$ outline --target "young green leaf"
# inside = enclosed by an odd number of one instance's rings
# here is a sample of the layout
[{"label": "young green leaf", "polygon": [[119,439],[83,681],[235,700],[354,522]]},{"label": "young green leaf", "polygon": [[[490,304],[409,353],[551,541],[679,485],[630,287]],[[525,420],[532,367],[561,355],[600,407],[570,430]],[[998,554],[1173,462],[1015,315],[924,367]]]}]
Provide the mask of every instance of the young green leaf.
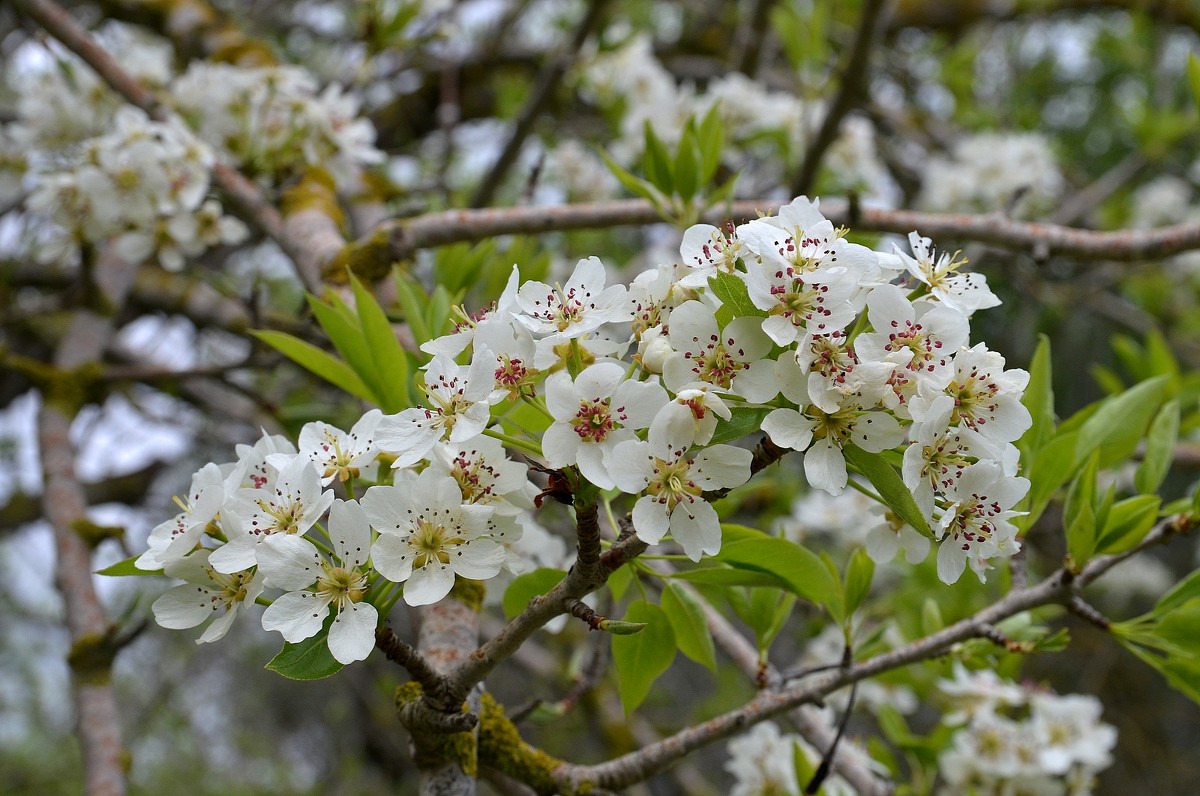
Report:
[{"label": "young green leaf", "polygon": [[673,177],[671,159],[666,147],[657,135],[648,119],[644,124],[644,135],[645,143],[642,162],[643,172],[648,180],[665,196],[671,196],[675,191],[675,181]]},{"label": "young green leaf", "polygon": [[1147,427],[1161,405],[1169,379],[1168,375],[1162,375],[1135,385],[1124,392],[1104,400],[1096,411],[1080,427],[1078,444],[1076,452],[1077,461],[1082,461],[1095,450],[1101,450],[1100,467],[1105,468],[1123,461],[1135,450]]},{"label": "young green leaf", "polygon": [[345,391],[375,405],[379,405],[379,398],[344,361],[313,345],[283,332],[271,331],[251,331],[254,336],[318,376]]},{"label": "young green leaf", "polygon": [[566,574],[563,570],[542,567],[516,577],[509,585],[502,598],[502,607],[507,619],[512,619],[523,611],[532,599],[546,593],[559,583]]},{"label": "young green leaf", "polygon": [[700,169],[698,145],[695,139],[694,122],[690,122],[677,148],[673,166],[675,193],[685,202],[691,201],[695,196],[699,187],[700,177],[699,173]]},{"label": "young green leaf", "polygon": [[704,609],[698,597],[689,589],[668,581],[664,587],[661,600],[661,607],[670,621],[679,650],[690,659],[715,671],[716,665],[714,644],[706,622]]},{"label": "young green leaf", "polygon": [[1060,428],[1058,433],[1037,451],[1027,466],[1028,477],[1031,483],[1030,492],[1019,506],[1029,513],[1014,519],[1014,524],[1021,530],[1028,530],[1041,515],[1058,489],[1069,480],[1076,467],[1076,452],[1079,432]]},{"label": "young green leaf", "polygon": [[434,338],[425,320],[424,309],[429,304],[430,298],[415,279],[403,271],[397,270],[393,273],[397,297],[404,315],[404,320],[408,325],[418,346]]},{"label": "young green leaf", "polygon": [[753,316],[765,317],[766,312],[755,306],[749,296],[746,284],[742,279],[733,274],[721,271],[709,278],[709,285],[713,293],[738,316],[748,315]]},{"label": "young green leaf", "polygon": [[1032,425],[1017,443],[1025,457],[1038,450],[1053,436],[1055,427],[1054,406],[1054,398],[1051,376],[1051,354],[1049,338],[1040,334],[1038,344],[1031,361],[1029,370],[1030,379],[1022,398],[1022,402],[1030,412],[1032,419]]},{"label": "young green leaf", "polygon": [[1153,527],[1158,518],[1161,499],[1155,495],[1137,495],[1115,503],[1109,512],[1096,546],[1097,553],[1119,553],[1130,549],[1140,542]]},{"label": "young green leaf", "polygon": [[844,613],[848,619],[864,602],[869,592],[875,569],[875,564],[864,548],[857,548],[851,555],[844,578]]},{"label": "young green leaf", "polygon": [[708,185],[714,177],[720,165],[723,148],[724,130],[722,119],[719,112],[719,105],[715,102],[702,120],[697,131],[697,141],[699,150],[700,168],[700,182],[702,186]]},{"label": "young green leaf", "polygon": [[609,170],[623,187],[631,193],[646,199],[653,204],[660,215],[665,215],[665,200],[661,192],[657,190],[651,182],[638,177],[621,166],[602,150],[598,152]]},{"label": "young green leaf", "polygon": [[408,395],[409,371],[408,358],[397,338],[391,323],[372,292],[351,274],[351,283],[363,337],[367,344],[372,358],[374,371],[381,382],[380,408],[387,414],[396,413],[409,406]]},{"label": "young green leaf", "polygon": [[772,410],[768,407],[750,407],[742,405],[734,405],[731,409],[731,416],[729,420],[719,419],[710,444],[715,444],[735,441],[761,430],[763,420]]},{"label": "young green leaf", "polygon": [[321,327],[329,338],[335,349],[348,366],[352,369],[375,396],[383,396],[382,381],[373,366],[373,359],[356,313],[336,294],[331,291],[327,293],[328,304],[311,295],[306,296],[309,306]]},{"label": "young green leaf", "polygon": [[328,646],[328,633],[327,628],[312,637],[295,644],[286,641],[282,649],[265,667],[289,679],[307,681],[322,679],[338,672],[344,666],[333,658]]},{"label": "young green leaf", "polygon": [[1165,404],[1155,417],[1147,434],[1144,457],[1135,473],[1134,484],[1138,491],[1144,494],[1154,493],[1162,483],[1172,463],[1180,424],[1180,408],[1178,400],[1173,400]]},{"label": "young green leaf", "polygon": [[1064,523],[1067,539],[1067,548],[1076,568],[1081,567],[1094,554],[1097,538],[1096,497],[1096,480],[1099,457],[1098,450],[1093,452],[1069,489],[1064,510]]},{"label": "young green leaf", "polygon": [[839,597],[839,589],[818,556],[805,548],[786,540],[761,534],[758,538],[747,538],[724,542],[721,550],[715,558],[719,561],[740,568],[750,569],[771,574],[782,580],[788,590],[814,603],[829,604]]},{"label": "young green leaf", "polygon": [[927,520],[916,503],[911,490],[905,485],[898,471],[878,454],[869,453],[851,444],[844,446],[844,453],[847,463],[869,480],[884,501],[897,516],[923,535],[932,538],[933,534]]},{"label": "young green leaf", "polygon": [[701,568],[679,572],[671,576],[676,579],[703,585],[718,586],[758,586],[783,588],[787,585],[781,578],[764,571],[741,569],[725,566],[706,566]]},{"label": "young green leaf", "polygon": [[640,600],[630,604],[624,617],[624,621],[644,623],[648,626],[642,631],[633,635],[614,635],[611,640],[614,666],[617,674],[619,695],[627,715],[637,708],[644,700],[655,680],[671,666],[677,650],[675,637],[669,618],[659,606]]},{"label": "young green leaf", "polygon": [[135,561],[141,556],[133,556],[96,571],[95,574],[109,576],[152,576],[163,577],[164,573],[162,569],[154,570],[147,570],[139,568],[135,565]]}]

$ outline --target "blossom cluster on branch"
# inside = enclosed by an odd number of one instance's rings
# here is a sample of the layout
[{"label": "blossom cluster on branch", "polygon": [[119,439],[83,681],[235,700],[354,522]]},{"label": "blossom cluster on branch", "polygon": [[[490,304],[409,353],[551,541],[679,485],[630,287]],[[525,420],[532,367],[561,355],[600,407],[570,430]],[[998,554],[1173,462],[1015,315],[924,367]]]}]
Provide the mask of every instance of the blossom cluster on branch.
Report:
[{"label": "blossom cluster on branch", "polygon": [[[629,496],[633,529],[648,544],[671,538],[694,561],[720,552],[723,532],[711,498],[750,480],[752,452],[733,443],[758,424],[780,448],[802,451],[809,485],[835,495],[848,488],[847,450],[902,455],[904,480],[939,547],[938,574],[952,584],[969,564],[982,577],[991,560],[1018,550],[1012,508],[1027,490],[1013,443],[1031,423],[1020,397],[1028,377],[981,344],[968,347],[971,313],[998,302],[980,275],[959,273],[962,263],[913,233],[908,252],[880,253],[851,242],[820,214],[818,203],[802,196],[778,211],[736,227],[693,226],[684,236],[678,264],[649,269],[627,286],[611,285],[598,257],[581,260],[566,283],[520,282],[516,266],[499,301],[426,344],[421,404],[390,415],[371,409],[347,432],[320,422],[304,427],[298,449],[277,436],[240,448],[238,462],[201,468],[180,514],[155,528],[137,566],[188,579],[155,603],[158,620],[169,627],[189,627],[216,616],[201,640],[222,636],[241,603],[269,602],[262,624],[296,643],[320,632],[332,608],[329,642],[334,658],[346,664],[369,654],[375,625],[401,597],[410,605],[434,604],[450,592],[456,576],[483,581],[524,566],[512,547],[537,496],[530,465],[509,457],[504,447],[558,470],[577,505]],[[894,516],[888,528],[912,551],[929,549],[927,540]],[[272,601],[262,597],[265,587],[284,592]]]}]

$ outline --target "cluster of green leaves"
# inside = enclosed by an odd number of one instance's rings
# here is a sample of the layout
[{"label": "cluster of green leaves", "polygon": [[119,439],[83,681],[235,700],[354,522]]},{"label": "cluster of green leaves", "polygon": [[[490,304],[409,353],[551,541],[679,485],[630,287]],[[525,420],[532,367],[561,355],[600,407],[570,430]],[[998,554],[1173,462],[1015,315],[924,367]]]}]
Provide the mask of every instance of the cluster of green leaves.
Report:
[{"label": "cluster of green leaves", "polygon": [[1196,702],[1200,704],[1200,570],[1196,570],[1160,599],[1153,609],[1144,615],[1128,621],[1115,623],[1110,627],[1111,631],[1124,647],[1162,674],[1170,685]]},{"label": "cluster of green leaves", "polygon": [[[1105,379],[1115,393],[1087,406],[1059,424],[1053,415],[1049,340],[1042,338],[1031,365],[1031,379],[1023,400],[1033,416],[1033,426],[1018,443],[1032,487],[1020,508],[1028,513],[1016,521],[1024,531],[1033,527],[1063,486],[1067,486],[1063,517],[1070,567],[1079,569],[1096,554],[1123,552],[1139,544],[1163,515],[1178,510],[1178,506],[1163,507],[1159,491],[1170,469],[1184,406],[1194,415],[1197,393],[1195,379],[1183,379],[1176,361],[1159,337],[1151,336],[1144,349],[1128,340],[1117,342],[1118,353],[1123,350],[1139,381],[1127,389],[1112,375]],[[1141,459],[1134,477],[1134,493],[1118,499],[1118,484],[1105,474],[1131,461],[1140,450]]]},{"label": "cluster of green leaves", "polygon": [[[310,310],[336,350],[337,355],[288,333],[267,330],[254,332],[255,336],[301,366],[333,385],[390,413],[394,413],[415,403],[416,386],[412,378],[413,368],[408,355],[398,341],[390,320],[370,290],[351,274],[350,279],[355,306],[351,307],[334,292],[328,292],[324,301],[311,295],[307,297]],[[439,287],[426,305],[431,313],[440,306],[440,313],[432,316],[446,318],[451,302],[446,291]],[[408,288],[409,283],[398,277],[397,288]]]},{"label": "cluster of green leaves", "polygon": [[732,196],[736,175],[727,178],[719,185],[714,184],[720,166],[725,133],[717,108],[713,106],[697,126],[695,118],[689,118],[673,154],[647,121],[644,128],[644,147],[639,176],[619,165],[605,152],[600,153],[609,169],[626,190],[651,202],[663,219],[684,229],[695,223],[704,209],[728,200]]},{"label": "cluster of green leaves", "polygon": [[[306,299],[316,321],[332,345],[332,351],[288,333],[270,330],[252,332],[257,338],[312,373],[349,394],[373,404],[390,415],[418,403],[419,397],[418,370],[429,358],[418,351],[406,352],[393,329],[393,319],[376,298],[371,289],[350,273],[353,307],[331,290],[322,299],[308,294]],[[511,271],[511,263],[520,263],[524,279],[538,279],[549,269],[549,252],[541,251],[533,238],[514,238],[503,247],[494,239],[472,245],[464,243],[438,248],[432,264],[433,292],[427,291],[419,281],[398,267],[393,274],[398,313],[396,319],[406,323],[416,346],[450,332],[453,324],[452,308],[460,304],[469,291],[482,296],[500,296]]]}]

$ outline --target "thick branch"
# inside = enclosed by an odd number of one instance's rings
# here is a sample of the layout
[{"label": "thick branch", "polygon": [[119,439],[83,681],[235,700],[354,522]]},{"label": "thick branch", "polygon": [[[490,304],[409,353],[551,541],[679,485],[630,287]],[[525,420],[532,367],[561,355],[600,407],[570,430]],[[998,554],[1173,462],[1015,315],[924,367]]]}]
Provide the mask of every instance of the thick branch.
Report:
[{"label": "thick branch", "polygon": [[[915,230],[938,241],[977,241],[1012,251],[1025,251],[1040,259],[1055,255],[1100,261],[1133,261],[1163,257],[1200,248],[1200,223],[1188,223],[1146,230],[1100,231],[1012,220],[993,214],[938,214],[899,210],[862,209],[852,214],[844,201],[825,202],[820,210],[835,224],[850,226],[856,231],[906,233]],[[542,234],[551,232],[661,223],[661,216],[647,200],[633,199],[570,205],[446,211],[384,223],[374,235],[386,235],[389,256],[394,260],[410,258],[416,250],[466,241],[476,241],[508,234]],[[701,220],[709,223],[756,218],[759,212],[773,212],[781,203],[777,199],[742,200],[706,211]],[[370,240],[361,240],[353,245],[370,246]]]},{"label": "thick branch", "polygon": [[[54,383],[43,391],[43,402],[38,414],[38,439],[43,471],[42,509],[53,529],[56,555],[56,581],[64,600],[66,622],[72,642],[71,659],[77,728],[83,750],[85,791],[91,796],[122,796],[126,791],[124,758],[116,700],[110,681],[113,650],[105,652],[111,629],[93,582],[91,547],[77,529],[87,523],[87,495],[75,472],[76,453],[70,438],[71,424],[82,403],[78,385]],[[105,308],[104,313],[78,307],[54,355],[54,365],[65,373],[57,381],[70,382],[70,372],[97,363],[115,331],[114,319],[131,285],[134,267],[115,257],[102,254],[95,267],[93,290],[98,294],[96,304]]]},{"label": "thick branch", "polygon": [[555,617],[566,611],[566,600],[573,598],[578,599],[600,588],[614,571],[643,552],[648,545],[633,534],[616,543],[600,557],[600,566],[595,577],[588,577],[580,568],[573,568],[561,582],[544,595],[534,598],[525,609],[492,638],[473,652],[449,674],[455,694],[463,694],[486,677],[499,663],[512,655],[533,633]]}]

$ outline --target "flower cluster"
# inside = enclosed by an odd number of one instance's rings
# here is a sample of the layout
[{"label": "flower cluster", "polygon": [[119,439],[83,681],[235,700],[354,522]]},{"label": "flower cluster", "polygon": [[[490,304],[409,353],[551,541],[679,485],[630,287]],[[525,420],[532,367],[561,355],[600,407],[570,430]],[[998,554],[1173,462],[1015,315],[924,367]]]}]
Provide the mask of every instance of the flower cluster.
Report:
[{"label": "flower cluster", "polygon": [[315,78],[305,70],[291,66],[248,68],[209,62],[195,62],[171,86],[172,103],[204,139],[254,174],[276,178],[305,165],[325,165],[336,175],[348,173],[351,165],[380,163],[384,155],[374,147],[375,132],[370,120],[358,118],[359,100],[333,83],[320,94]]},{"label": "flower cluster", "polygon": [[[476,436],[464,445],[436,441],[421,461],[422,469],[398,468],[377,484],[379,439],[387,439],[383,414],[373,409],[346,432],[321,421],[304,426],[298,449],[282,437],[265,435],[254,446],[239,446],[235,463],[209,464],[196,473],[179,514],[154,528],[136,566],[186,580],[154,602],[155,618],[165,627],[183,629],[211,621],[199,641],[214,641],[225,634],[241,606],[262,599],[264,589],[281,590],[262,615],[263,628],[280,631],[287,642],[300,642],[320,632],[328,620],[328,647],[342,664],[362,660],[370,652],[379,619],[401,595],[410,606],[438,602],[452,589],[455,576],[488,580],[504,568],[519,570],[521,560],[507,549],[521,538],[520,513],[531,506],[535,489],[522,466],[507,459],[499,442]],[[358,480],[372,484],[359,499],[339,500],[330,486],[338,481],[352,497]]]},{"label": "flower cluster", "polygon": [[[694,562],[721,549],[721,525],[711,499],[751,478],[752,451],[734,444],[734,413],[756,420],[777,446],[802,452],[809,485],[837,496],[848,487],[847,445],[872,453],[903,449],[903,476],[941,543],[937,569],[951,583],[971,564],[981,574],[990,558],[1017,550],[1012,509],[1029,485],[1015,474],[1015,441],[1031,422],[1019,398],[1028,377],[982,345],[967,347],[970,313],[997,302],[979,275],[957,273],[961,261],[936,254],[928,240],[912,236],[913,254],[882,255],[849,241],[803,196],[772,215],[726,230],[699,224],[684,234],[679,265],[660,266],[638,275],[629,287],[611,283],[599,258],[582,259],[565,283],[520,282],[517,267],[495,306],[469,316],[449,334],[426,342],[420,404],[394,414],[369,411],[348,433],[321,422],[304,427],[298,450],[277,437],[240,449],[238,462],[201,469],[179,516],[155,528],[138,566],[190,579],[158,602],[159,621],[177,628],[221,614],[205,636],[220,635],[236,606],[272,587],[284,591],[264,613],[264,625],[294,642],[317,634],[332,609],[329,646],[339,660],[357,660],[369,651],[373,624],[400,597],[413,606],[439,601],[458,577],[484,580],[523,567],[514,547],[537,495],[528,464],[508,458],[506,445],[559,472],[579,500],[626,496],[636,534],[652,545],[670,537]],[[901,536],[913,559],[912,531],[894,522],[881,533]]]},{"label": "flower cluster", "polygon": [[1111,764],[1111,754],[1117,735],[1115,728],[1100,721],[1101,705],[1094,697],[1082,695],[1060,695],[1003,680],[991,671],[969,672],[958,664],[953,679],[939,682],[940,690],[952,700],[956,709],[943,718],[947,724],[960,727],[952,738],[951,747],[939,757],[939,770],[945,782],[944,792],[989,794],[1026,793],[1081,796],[1092,793],[1096,774]]},{"label": "flower cluster", "polygon": [[172,271],[212,247],[241,243],[250,232],[209,196],[210,170],[217,154],[248,171],[265,184],[274,185],[310,164],[326,168],[344,188],[358,166],[382,162],[370,121],[358,116],[358,100],[333,84],[319,92],[315,77],[299,67],[243,68],[195,61],[182,76],[172,74],[169,44],[134,27],[111,24],[100,31],[99,42],[121,57],[121,66],[157,93],[164,105],[180,113],[161,123],[125,103],[78,57],[52,46],[26,45],[25,66],[7,80],[16,94],[17,120],[0,128],[0,204],[29,193],[29,244],[41,262],[70,263],[83,249],[112,241],[115,256],[130,262],[156,261]]},{"label": "flower cluster", "polygon": [[[749,731],[730,742],[726,747],[730,757],[725,764],[725,770],[734,777],[734,784],[730,792],[731,796],[798,796],[805,791],[807,783],[799,781],[797,769],[797,755],[801,756],[814,771],[821,759],[820,754],[798,735],[782,733],[774,722],[766,721],[757,724]],[[830,796],[852,796],[856,791],[841,777],[835,774],[824,780],[820,791]]]},{"label": "flower cluster", "polygon": [[210,149],[179,122],[162,123],[149,120],[142,111],[126,106],[116,112],[113,131],[86,141],[71,160],[68,168],[44,175],[28,202],[29,209],[55,220],[60,233],[38,253],[45,262],[69,259],[82,246],[96,245],[112,240],[113,250],[124,262],[140,263],[154,258],[171,271],[181,269],[187,256],[196,256],[211,246],[241,243],[249,232],[239,220],[223,214],[220,203],[207,197],[213,156]]},{"label": "flower cluster", "polygon": [[965,138],[956,144],[951,155],[932,155],[924,169],[925,178],[919,202],[922,207],[933,211],[960,212],[968,208],[981,212],[1002,211],[1024,218],[1031,218],[1052,207],[1062,192],[1065,181],[1048,141],[1036,132],[1016,133],[982,133]]}]

